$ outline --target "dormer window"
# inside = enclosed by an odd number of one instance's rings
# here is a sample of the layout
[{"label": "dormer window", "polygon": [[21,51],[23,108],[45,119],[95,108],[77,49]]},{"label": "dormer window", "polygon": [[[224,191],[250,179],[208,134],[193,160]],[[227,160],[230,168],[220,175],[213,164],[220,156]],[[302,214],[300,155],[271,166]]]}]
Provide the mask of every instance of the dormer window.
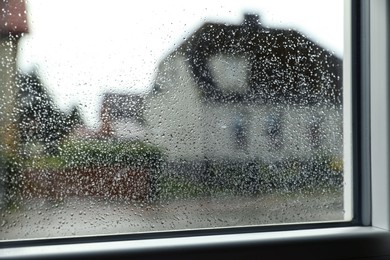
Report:
[{"label": "dormer window", "polygon": [[209,61],[210,71],[216,83],[217,87],[227,94],[233,93],[237,93],[242,94],[248,91],[248,81],[250,69],[250,65],[248,61],[244,57],[228,55],[222,53],[214,56],[210,57]]}]

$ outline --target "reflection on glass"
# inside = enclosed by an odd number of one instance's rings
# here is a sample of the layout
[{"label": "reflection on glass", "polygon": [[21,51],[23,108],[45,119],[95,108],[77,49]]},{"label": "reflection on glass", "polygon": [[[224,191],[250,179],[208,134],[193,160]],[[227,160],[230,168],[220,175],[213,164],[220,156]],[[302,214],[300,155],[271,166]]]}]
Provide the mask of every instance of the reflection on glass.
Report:
[{"label": "reflection on glass", "polygon": [[[222,15],[218,19],[205,17],[201,12],[193,13],[187,9],[177,9],[175,17],[167,14],[172,10],[151,5],[149,13],[165,19],[154,29],[147,15],[139,16],[134,24],[126,23],[123,17],[111,16],[112,22],[123,29],[123,35],[115,34],[115,41],[108,41],[109,48],[105,51],[104,43],[106,35],[101,30],[99,39],[87,31],[70,37],[79,37],[77,42],[57,39],[58,34],[38,34],[45,26],[37,15],[39,3],[33,1],[26,3],[10,0],[3,6],[1,34],[2,70],[1,141],[0,232],[3,239],[15,239],[158,231],[343,220],[343,113],[342,59],[319,41],[286,24],[269,26],[258,14],[262,9],[278,13],[278,9],[261,2],[246,12],[234,4],[205,7],[195,7],[207,14],[218,7]],[[147,61],[159,47],[151,37],[165,27],[169,29],[163,33],[179,40],[160,52],[154,62]],[[53,55],[58,49],[80,55],[61,56],[65,61],[52,61],[39,51],[42,37],[50,43],[44,48]],[[77,19],[79,12],[83,13],[86,26],[98,21],[92,13],[90,18],[82,6],[75,12],[76,24],[84,21]],[[114,52],[118,40],[126,41],[133,36],[131,45]],[[196,22],[192,29],[182,34],[188,20],[185,14]],[[103,51],[105,60],[96,68],[96,62]],[[83,48],[83,44],[95,42],[98,47]],[[342,16],[331,22],[342,27]],[[143,86],[134,88],[146,78],[152,79]],[[342,47],[342,40],[336,37],[334,41]],[[305,1],[306,12],[313,12]],[[334,3],[333,9],[343,9]],[[47,8],[48,14],[57,11]],[[75,23],[69,20],[69,28]]]}]

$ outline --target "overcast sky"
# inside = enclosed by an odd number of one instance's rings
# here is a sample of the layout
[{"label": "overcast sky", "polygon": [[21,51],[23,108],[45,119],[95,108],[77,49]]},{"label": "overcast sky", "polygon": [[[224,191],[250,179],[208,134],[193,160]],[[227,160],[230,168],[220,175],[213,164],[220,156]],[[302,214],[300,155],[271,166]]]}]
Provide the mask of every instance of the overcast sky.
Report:
[{"label": "overcast sky", "polygon": [[21,42],[18,63],[22,70],[27,71],[36,68],[59,107],[64,110],[73,105],[79,105],[88,126],[97,126],[99,122],[100,96],[106,91],[125,92],[145,92],[150,88],[158,64],[165,55],[176,48],[185,38],[190,35],[206,21],[211,21],[241,24],[244,12],[258,13],[264,26],[296,29],[341,58],[343,54],[343,1],[339,0],[283,0],[242,0],[238,1],[220,0],[177,1],[173,0],[159,1],[146,0],[138,1],[116,0],[28,0],[27,4],[30,32]]}]

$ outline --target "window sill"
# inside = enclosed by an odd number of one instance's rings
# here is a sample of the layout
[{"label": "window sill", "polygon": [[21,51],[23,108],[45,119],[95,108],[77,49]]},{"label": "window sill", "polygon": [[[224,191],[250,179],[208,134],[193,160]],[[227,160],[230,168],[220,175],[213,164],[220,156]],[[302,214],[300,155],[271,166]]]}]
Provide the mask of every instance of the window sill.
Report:
[{"label": "window sill", "polygon": [[57,245],[29,246],[0,249],[0,259],[52,259],[78,257],[93,257],[106,258],[113,257],[117,258],[140,257],[147,259],[182,259],[184,253],[187,259],[198,259],[204,257],[211,257],[229,259],[256,257],[278,259],[297,259],[344,259],[366,258],[371,259],[390,259],[390,232],[372,227],[347,227],[345,228],[335,228],[272,232],[238,234],[230,235],[216,235],[136,240],[103,242],[84,243]]}]

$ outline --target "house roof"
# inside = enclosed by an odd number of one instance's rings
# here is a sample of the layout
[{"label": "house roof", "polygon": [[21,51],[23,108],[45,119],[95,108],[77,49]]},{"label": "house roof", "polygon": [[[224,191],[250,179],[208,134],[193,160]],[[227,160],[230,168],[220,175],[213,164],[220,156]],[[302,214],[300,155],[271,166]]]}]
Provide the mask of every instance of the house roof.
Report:
[{"label": "house roof", "polygon": [[3,36],[15,35],[19,35],[23,33],[28,33],[27,15],[25,1],[23,0],[2,0],[0,3],[0,35]]},{"label": "house roof", "polygon": [[[191,74],[199,87],[205,100],[217,102],[255,102],[308,105],[321,104],[338,105],[342,104],[342,60],[298,32],[294,30],[267,28],[262,26],[257,15],[246,14],[242,24],[236,25],[230,25],[218,23],[206,23],[176,49],[167,59],[173,57],[179,52],[187,57]],[[219,54],[244,57],[250,64],[250,71],[248,81],[249,89],[244,93],[224,93],[219,87],[210,70],[210,57]]]}]

